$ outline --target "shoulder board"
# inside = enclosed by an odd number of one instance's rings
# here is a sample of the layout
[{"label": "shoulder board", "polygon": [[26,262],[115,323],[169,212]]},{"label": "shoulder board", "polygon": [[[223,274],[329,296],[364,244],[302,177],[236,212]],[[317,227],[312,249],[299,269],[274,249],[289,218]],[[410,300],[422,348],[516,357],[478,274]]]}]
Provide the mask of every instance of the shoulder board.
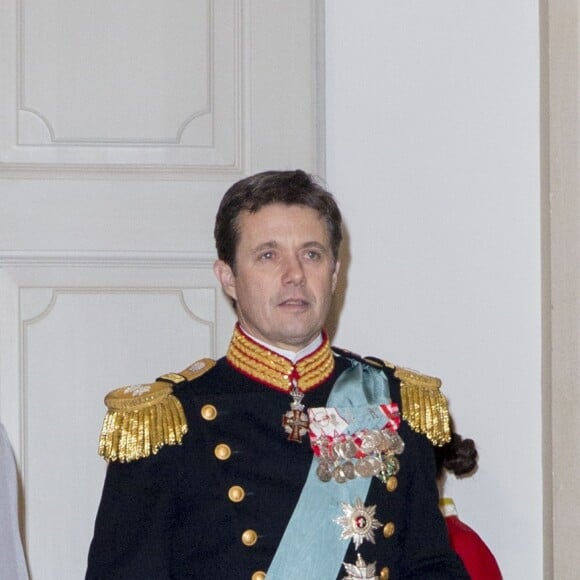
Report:
[{"label": "shoulder board", "polygon": [[370,356],[366,356],[364,359],[365,361],[370,363],[381,368],[385,368],[387,369],[394,370],[396,369],[395,365],[385,360]]},{"label": "shoulder board", "polygon": [[383,368],[383,363],[378,359],[371,357],[363,357],[360,355],[349,350],[333,346],[332,349],[335,353],[341,356],[350,358],[362,363],[370,364],[379,368]]},{"label": "shoulder board", "polygon": [[184,434],[188,431],[187,421],[181,403],[173,394],[174,385],[193,380],[210,370],[216,363],[210,359],[201,359],[179,373],[169,373],[160,377],[153,383],[121,387],[109,393],[105,398],[107,413],[104,420],[99,443],[99,454],[107,461],[129,462],[156,454],[163,445],[180,444]]},{"label": "shoulder board", "polygon": [[400,380],[401,388],[402,416],[416,432],[424,434],[435,446],[441,446],[450,441],[450,425],[447,401],[441,390],[441,379],[421,374],[409,369],[395,367],[394,374]]},{"label": "shoulder board", "polygon": [[205,358],[195,362],[179,373],[168,373],[158,377],[157,381],[161,381],[176,385],[184,382],[188,382],[194,380],[209,371],[216,364],[213,359]]},{"label": "shoulder board", "polygon": [[378,368],[383,369],[385,368],[390,369],[395,369],[395,365],[384,360],[371,356],[367,356],[363,357],[349,350],[340,348],[333,346],[333,351],[339,355],[352,358],[360,362],[369,364]]}]

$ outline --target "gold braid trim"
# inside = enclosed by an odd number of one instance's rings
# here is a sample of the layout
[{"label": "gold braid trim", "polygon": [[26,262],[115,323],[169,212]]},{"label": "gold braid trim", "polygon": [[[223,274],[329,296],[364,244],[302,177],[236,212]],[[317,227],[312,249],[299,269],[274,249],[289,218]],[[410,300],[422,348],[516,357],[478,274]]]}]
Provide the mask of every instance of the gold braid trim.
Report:
[{"label": "gold braid trim", "polygon": [[[231,365],[244,374],[264,384],[289,393],[292,388],[292,375],[295,367],[290,360],[270,350],[246,336],[239,326],[236,325],[226,357]],[[326,380],[333,372],[335,363],[327,335],[323,332],[323,342],[314,352],[296,362],[297,381],[299,389],[305,392],[316,387]]]},{"label": "gold braid trim", "polygon": [[98,453],[108,461],[130,462],[156,454],[162,446],[180,444],[188,429],[187,421],[181,403],[173,394],[173,384],[191,380],[201,375],[214,366],[215,362],[209,359],[204,359],[192,365],[179,374],[171,373],[161,376],[158,382],[119,388],[108,394],[105,399],[108,410],[104,420],[99,442]]},{"label": "gold braid trim", "polygon": [[313,387],[318,385],[333,372],[335,363],[329,343],[326,338],[322,346],[310,355],[298,361],[296,365],[299,377],[298,382],[299,386],[303,391],[307,391]]},{"label": "gold braid trim", "polygon": [[425,435],[435,446],[441,446],[450,441],[450,432],[449,415],[447,401],[441,390],[441,381],[437,378],[426,376],[404,368],[396,368],[395,375],[401,382],[402,416],[414,430]]}]

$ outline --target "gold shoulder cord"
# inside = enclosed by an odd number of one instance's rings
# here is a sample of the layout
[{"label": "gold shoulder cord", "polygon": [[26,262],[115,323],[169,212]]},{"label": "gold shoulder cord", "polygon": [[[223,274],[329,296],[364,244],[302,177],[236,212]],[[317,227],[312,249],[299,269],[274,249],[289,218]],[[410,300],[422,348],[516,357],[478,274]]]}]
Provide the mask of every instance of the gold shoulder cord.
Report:
[{"label": "gold shoulder cord", "polygon": [[156,454],[163,445],[179,445],[188,429],[187,421],[180,401],[172,394],[174,385],[195,379],[211,369],[216,363],[210,359],[201,359],[180,373],[171,373],[162,376],[154,383],[122,387],[111,392],[104,398],[108,410],[104,420],[99,443],[99,454],[107,461],[129,462]]},{"label": "gold shoulder cord", "polygon": [[450,434],[449,415],[447,401],[441,390],[441,381],[437,378],[426,376],[404,368],[396,368],[395,375],[401,382],[402,416],[414,430],[425,435],[435,446],[441,446],[450,441]]}]

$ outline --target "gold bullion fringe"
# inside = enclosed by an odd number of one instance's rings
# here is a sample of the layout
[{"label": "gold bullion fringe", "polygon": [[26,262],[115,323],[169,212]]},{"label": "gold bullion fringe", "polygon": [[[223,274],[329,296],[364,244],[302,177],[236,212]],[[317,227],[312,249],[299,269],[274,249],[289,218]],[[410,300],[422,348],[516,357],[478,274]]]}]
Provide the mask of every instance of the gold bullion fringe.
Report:
[{"label": "gold bullion fringe", "polygon": [[429,377],[404,369],[396,369],[395,374],[401,381],[402,416],[414,430],[425,435],[435,446],[441,446],[450,441],[450,426],[447,400],[440,390],[441,383],[439,379]]},{"label": "gold bullion fringe", "polygon": [[165,445],[171,445],[180,444],[184,435],[187,431],[187,421],[181,404],[175,396],[169,395],[149,407],[130,410],[109,410],[105,417],[99,443],[99,454],[109,461],[129,462],[155,454]]}]

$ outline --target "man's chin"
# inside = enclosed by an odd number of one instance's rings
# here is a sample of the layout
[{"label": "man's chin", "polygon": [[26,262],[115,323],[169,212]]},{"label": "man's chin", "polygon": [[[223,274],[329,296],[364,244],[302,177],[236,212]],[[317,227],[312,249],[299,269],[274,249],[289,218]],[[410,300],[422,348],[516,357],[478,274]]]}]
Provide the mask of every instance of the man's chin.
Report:
[{"label": "man's chin", "polygon": [[307,346],[317,337],[321,330],[321,328],[313,327],[303,328],[291,328],[285,327],[285,333],[277,333],[277,342],[286,346],[282,347],[288,350],[298,351]]}]

